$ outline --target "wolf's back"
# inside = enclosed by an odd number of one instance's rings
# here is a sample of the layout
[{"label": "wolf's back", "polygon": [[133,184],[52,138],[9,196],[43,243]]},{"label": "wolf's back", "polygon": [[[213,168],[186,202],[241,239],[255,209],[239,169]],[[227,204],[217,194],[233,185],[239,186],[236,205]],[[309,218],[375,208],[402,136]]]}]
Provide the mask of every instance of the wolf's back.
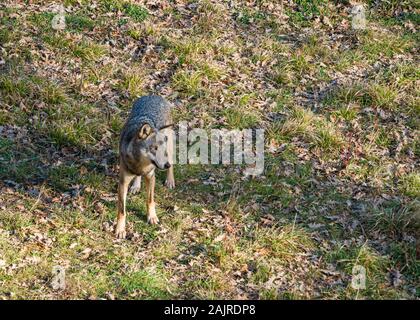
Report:
[{"label": "wolf's back", "polygon": [[166,124],[166,122],[169,118],[170,108],[170,104],[163,98],[159,96],[153,95],[148,96],[144,96],[138,99],[134,103],[133,108],[130,115],[129,121],[135,119],[141,122],[141,119],[150,120],[153,128],[158,129]]},{"label": "wolf's back", "polygon": [[128,142],[138,131],[143,125],[147,123],[154,129],[158,129],[164,126],[171,119],[170,112],[171,105],[163,98],[155,95],[151,95],[149,96],[143,96],[135,101],[132,110],[121,134],[121,142],[126,141]]}]

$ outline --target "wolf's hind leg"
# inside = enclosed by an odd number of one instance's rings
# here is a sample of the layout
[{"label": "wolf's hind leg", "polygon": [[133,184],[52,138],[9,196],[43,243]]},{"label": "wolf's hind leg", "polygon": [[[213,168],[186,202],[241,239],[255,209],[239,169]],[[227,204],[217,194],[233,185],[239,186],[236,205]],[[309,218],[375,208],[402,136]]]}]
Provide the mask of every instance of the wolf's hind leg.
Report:
[{"label": "wolf's hind leg", "polygon": [[174,160],[174,140],[173,131],[174,130],[170,129],[166,131],[166,133],[168,138],[167,145],[167,150],[168,158],[169,162],[171,165],[167,171],[167,177],[166,182],[165,184],[167,188],[171,189],[175,188],[174,170],[173,166]]},{"label": "wolf's hind leg", "polygon": [[175,184],[174,173],[173,165],[168,169],[167,174],[166,182],[165,184],[168,189],[173,189],[175,188]]},{"label": "wolf's hind leg", "polygon": [[131,194],[135,194],[139,192],[141,187],[141,176],[136,176],[129,190]]},{"label": "wolf's hind leg", "polygon": [[154,201],[155,180],[155,176],[154,172],[152,173],[145,176],[145,177],[147,197],[147,221],[151,224],[156,224],[160,221],[159,220],[156,214],[155,202]]}]

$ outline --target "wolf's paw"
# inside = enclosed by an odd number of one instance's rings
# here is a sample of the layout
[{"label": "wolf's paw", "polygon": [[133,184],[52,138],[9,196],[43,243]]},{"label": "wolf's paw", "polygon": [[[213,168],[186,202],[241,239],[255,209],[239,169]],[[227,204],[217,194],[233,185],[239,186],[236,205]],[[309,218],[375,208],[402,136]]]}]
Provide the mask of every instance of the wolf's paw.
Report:
[{"label": "wolf's paw", "polygon": [[116,228],[115,233],[116,238],[121,239],[125,239],[126,237],[126,233],[125,228]]},{"label": "wolf's paw", "polygon": [[129,192],[132,194],[136,194],[139,193],[140,189],[140,185],[133,184],[130,188]]},{"label": "wolf's paw", "polygon": [[158,224],[159,220],[157,216],[155,215],[149,215],[147,218],[147,222],[153,225],[154,224]]},{"label": "wolf's paw", "polygon": [[169,189],[174,189],[175,187],[175,181],[172,179],[167,179],[165,183],[165,186]]},{"label": "wolf's paw", "polygon": [[131,186],[129,191],[131,192],[129,193],[135,194],[139,192],[141,187],[141,177],[139,176],[137,176],[134,180],[133,184]]},{"label": "wolf's paw", "polygon": [[121,223],[117,223],[117,225],[115,229],[115,234],[116,238],[121,239],[125,239],[126,235],[125,224],[125,222]]}]

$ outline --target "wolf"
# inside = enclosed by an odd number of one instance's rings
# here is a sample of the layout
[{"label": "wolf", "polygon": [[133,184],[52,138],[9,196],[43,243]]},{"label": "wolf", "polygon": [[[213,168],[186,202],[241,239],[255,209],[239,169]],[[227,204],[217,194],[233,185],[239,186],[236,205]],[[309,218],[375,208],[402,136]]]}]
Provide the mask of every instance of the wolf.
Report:
[{"label": "wolf", "polygon": [[126,238],[126,220],[127,216],[126,207],[126,201],[129,184],[134,179],[130,189],[130,193],[137,193],[140,189],[142,176],[144,178],[146,186],[147,200],[147,221],[152,224],[157,224],[159,220],[156,214],[156,205],[154,200],[155,180],[155,169],[167,170],[166,186],[170,189],[175,188],[175,183],[173,165],[173,136],[171,110],[171,104],[161,96],[153,95],[139,97],[134,103],[132,110],[121,132],[119,147],[119,169],[117,222],[115,230],[116,238]]}]

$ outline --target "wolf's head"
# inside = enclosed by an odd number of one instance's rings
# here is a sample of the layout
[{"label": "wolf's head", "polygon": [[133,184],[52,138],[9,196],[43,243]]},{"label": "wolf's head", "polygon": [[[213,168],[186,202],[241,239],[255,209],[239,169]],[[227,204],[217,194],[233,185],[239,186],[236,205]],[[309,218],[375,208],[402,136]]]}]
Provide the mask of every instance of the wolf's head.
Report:
[{"label": "wolf's head", "polygon": [[167,130],[172,130],[169,128],[173,125],[168,125],[158,129],[154,129],[147,123],[142,125],[135,136],[132,141],[132,150],[136,160],[142,164],[142,167],[148,167],[152,165],[157,168],[163,170],[170,168],[172,163],[172,159],[169,159],[167,149],[168,137]]}]

